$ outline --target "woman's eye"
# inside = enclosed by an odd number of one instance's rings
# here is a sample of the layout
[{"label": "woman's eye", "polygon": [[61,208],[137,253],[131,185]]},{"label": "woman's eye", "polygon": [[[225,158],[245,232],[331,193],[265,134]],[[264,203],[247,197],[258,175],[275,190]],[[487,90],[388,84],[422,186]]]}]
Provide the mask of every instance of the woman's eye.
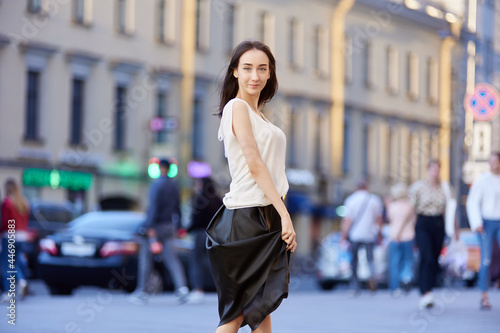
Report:
[{"label": "woman's eye", "polygon": [[244,70],[250,70],[250,68],[244,68]]},{"label": "woman's eye", "polygon": [[259,70],[264,72],[268,69],[264,68],[260,68],[261,69]]}]

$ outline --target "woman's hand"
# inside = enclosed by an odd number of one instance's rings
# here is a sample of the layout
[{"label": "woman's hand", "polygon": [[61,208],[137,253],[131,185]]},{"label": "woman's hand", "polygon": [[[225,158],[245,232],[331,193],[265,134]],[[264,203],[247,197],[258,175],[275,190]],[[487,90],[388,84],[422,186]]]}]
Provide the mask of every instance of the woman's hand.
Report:
[{"label": "woman's hand", "polygon": [[289,215],[285,217],[282,217],[282,237],[283,241],[287,244],[287,252],[289,249],[292,253],[295,252],[297,245],[296,238],[296,234],[294,230],[292,222],[290,217]]}]

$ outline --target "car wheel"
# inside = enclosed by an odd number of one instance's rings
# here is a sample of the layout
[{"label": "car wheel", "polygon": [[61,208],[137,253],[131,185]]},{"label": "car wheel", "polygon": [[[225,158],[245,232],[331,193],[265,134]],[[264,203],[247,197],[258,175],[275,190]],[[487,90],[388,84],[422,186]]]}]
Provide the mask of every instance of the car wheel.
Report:
[{"label": "car wheel", "polygon": [[149,275],[146,284],[146,292],[149,294],[157,294],[162,293],[164,288],[163,279],[160,273],[155,269],[153,269]]},{"label": "car wheel", "polygon": [[71,295],[72,293],[73,288],[71,287],[66,286],[62,285],[48,285],[50,295]]},{"label": "car wheel", "polygon": [[322,290],[331,290],[336,286],[336,282],[332,281],[319,281],[319,284]]}]

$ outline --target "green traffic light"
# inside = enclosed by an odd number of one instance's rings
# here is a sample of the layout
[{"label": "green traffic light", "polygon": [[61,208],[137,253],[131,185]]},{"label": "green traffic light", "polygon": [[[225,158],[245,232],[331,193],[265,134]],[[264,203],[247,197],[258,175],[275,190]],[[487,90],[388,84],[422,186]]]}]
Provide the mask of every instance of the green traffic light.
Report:
[{"label": "green traffic light", "polygon": [[166,175],[170,178],[173,178],[177,176],[178,172],[178,166],[175,164],[171,164],[169,168],[168,174]]},{"label": "green traffic light", "polygon": [[161,174],[159,164],[157,163],[150,163],[148,167],[148,174],[151,178],[155,179],[159,178]]}]

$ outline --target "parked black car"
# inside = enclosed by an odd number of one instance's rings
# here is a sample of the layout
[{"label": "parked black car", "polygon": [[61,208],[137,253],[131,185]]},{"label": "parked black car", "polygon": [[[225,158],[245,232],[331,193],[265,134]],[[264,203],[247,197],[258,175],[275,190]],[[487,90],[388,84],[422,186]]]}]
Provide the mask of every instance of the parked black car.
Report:
[{"label": "parked black car", "polygon": [[63,203],[34,200],[30,202],[30,214],[28,224],[28,235],[29,235],[26,248],[26,253],[31,277],[36,277],[36,264],[39,251],[39,240],[60,230],[66,226],[68,222],[72,221],[78,214],[71,203]]},{"label": "parked black car", "polygon": [[[141,236],[137,232],[146,217],[143,213],[119,211],[107,211],[86,213],[68,224],[67,228],[41,240],[40,244],[41,252],[38,258],[40,279],[44,280],[53,295],[71,294],[74,288],[84,285],[90,285],[113,289],[123,289],[130,292],[135,289],[137,282],[138,253]],[[155,293],[173,289],[172,279],[162,263],[160,257],[156,256],[154,267],[146,284],[150,293]],[[176,245],[183,267],[188,272],[189,255],[193,244],[188,240],[177,240]],[[212,276],[208,270],[206,277],[205,286],[207,290],[214,290]]]}]

